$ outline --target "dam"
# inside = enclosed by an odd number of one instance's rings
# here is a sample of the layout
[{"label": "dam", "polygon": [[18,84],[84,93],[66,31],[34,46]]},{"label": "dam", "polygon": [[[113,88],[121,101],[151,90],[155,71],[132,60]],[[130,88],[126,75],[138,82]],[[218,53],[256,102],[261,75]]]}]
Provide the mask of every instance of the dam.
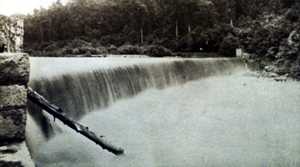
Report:
[{"label": "dam", "polygon": [[138,167],[142,166],[151,167],[194,167],[203,166],[207,167],[220,166],[228,167],[239,166],[251,167],[256,166],[278,166],[296,167],[300,165],[300,128],[299,124],[300,118],[299,107],[300,95],[300,86],[298,82],[290,81],[282,83],[270,79],[260,78],[248,69],[241,60],[233,58],[214,58],[196,59],[164,58],[160,59],[148,58],[31,58],[31,67],[30,86],[49,100],[63,109],[66,115],[83,123],[98,134],[107,137],[112,143],[124,147],[126,154],[119,157],[114,156],[103,150],[81,136],[73,132],[62,124],[37,108],[34,104],[30,104],[27,128],[27,144],[38,167],[63,167],[67,166],[90,167]]}]

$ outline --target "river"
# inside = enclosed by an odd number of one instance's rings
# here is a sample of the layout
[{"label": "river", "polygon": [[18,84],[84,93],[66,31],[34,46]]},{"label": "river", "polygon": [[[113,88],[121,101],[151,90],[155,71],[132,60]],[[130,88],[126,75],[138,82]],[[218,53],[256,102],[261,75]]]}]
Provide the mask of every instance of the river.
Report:
[{"label": "river", "polygon": [[[205,77],[193,77],[179,84],[172,84],[162,87],[150,86],[129,97],[120,97],[112,103],[104,107],[100,107],[84,114],[79,118],[80,122],[88,126],[99,135],[103,135],[113,143],[124,148],[126,152],[124,156],[117,157],[104,150],[57,122],[64,133],[58,133],[48,141],[44,141],[39,147],[35,157],[38,166],[49,167],[64,167],[68,166],[85,167],[174,167],[219,167],[252,167],[256,166],[285,167],[300,167],[300,86],[299,82],[290,81],[286,82],[276,82],[270,79],[258,78],[255,73],[243,68],[229,70],[227,74],[221,73],[209,75]],[[56,75],[47,74],[49,78],[61,75],[60,71],[67,71],[53,67]],[[222,67],[217,71],[223,71],[229,67]],[[77,68],[72,70],[68,68],[68,72],[76,72]],[[41,78],[40,71],[35,77]],[[158,64],[155,59],[150,64]],[[138,64],[136,59],[132,64]],[[31,136],[38,132],[31,132]],[[64,93],[59,91],[58,95]],[[43,92],[52,92],[48,90]]]}]

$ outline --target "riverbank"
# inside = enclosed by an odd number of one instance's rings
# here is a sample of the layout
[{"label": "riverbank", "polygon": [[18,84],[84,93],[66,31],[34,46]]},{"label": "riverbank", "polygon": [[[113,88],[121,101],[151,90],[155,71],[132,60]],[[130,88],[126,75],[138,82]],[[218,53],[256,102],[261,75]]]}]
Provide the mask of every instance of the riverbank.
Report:
[{"label": "riverbank", "polygon": [[[122,45],[118,47],[114,45],[106,46],[98,45],[94,43],[78,39],[73,40],[49,43],[44,46],[37,46],[32,49],[28,49],[27,52],[29,52],[32,57],[108,57],[111,55],[116,55],[113,57],[118,57],[130,56],[134,57],[137,55],[141,55],[149,57],[172,57],[193,58],[219,57],[223,57],[223,55],[218,53],[210,52],[202,52],[199,50],[198,52],[194,51],[190,52],[176,52],[169,49],[161,45],[134,45],[128,44]],[[232,55],[226,57],[233,57],[236,55]]]},{"label": "riverbank", "polygon": [[79,39],[73,39],[75,40],[61,41],[51,42],[47,43],[42,46],[38,44],[33,44],[33,47],[26,50],[34,57],[91,57],[94,55],[106,55],[110,54],[119,55],[147,55],[151,57],[160,57],[175,56],[175,54],[170,50],[162,46],[158,45],[137,45],[125,44],[118,47],[114,45],[105,46],[98,44],[94,42],[89,42]]}]

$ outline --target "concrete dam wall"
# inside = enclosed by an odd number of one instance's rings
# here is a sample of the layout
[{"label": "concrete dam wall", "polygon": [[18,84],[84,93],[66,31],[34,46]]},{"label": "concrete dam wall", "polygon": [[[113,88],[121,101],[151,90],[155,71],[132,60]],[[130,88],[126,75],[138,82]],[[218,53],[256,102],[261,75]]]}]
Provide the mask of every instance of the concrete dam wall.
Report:
[{"label": "concrete dam wall", "polygon": [[[104,59],[94,58],[31,58],[31,76],[29,85],[35,90],[41,94],[54,104],[56,104],[64,110],[66,115],[74,119],[79,120],[85,115],[108,107],[120,100],[130,98],[148,89],[163,89],[171,86],[182,85],[190,81],[217,75],[227,75],[245,68],[245,64],[239,59],[222,58],[214,59],[185,59],[169,58],[163,59],[141,58],[131,58],[127,59],[113,58],[108,58]],[[38,151],[40,145],[65,129],[52,122],[53,119],[46,114],[42,114],[41,110],[34,105],[30,103],[30,118],[29,129],[35,129],[34,134],[28,135],[28,141],[31,151],[35,155]]]}]

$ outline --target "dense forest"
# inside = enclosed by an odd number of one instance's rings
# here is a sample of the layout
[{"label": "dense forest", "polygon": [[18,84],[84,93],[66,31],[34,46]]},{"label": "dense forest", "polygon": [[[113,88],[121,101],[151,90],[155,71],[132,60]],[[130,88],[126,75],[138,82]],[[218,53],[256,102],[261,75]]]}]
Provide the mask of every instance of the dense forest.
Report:
[{"label": "dense forest", "polygon": [[[222,40],[223,35],[227,35],[225,31],[230,31],[230,24],[237,27],[244,20],[249,18],[254,19],[260,16],[264,12],[268,11],[278,13],[283,8],[291,5],[294,2],[290,0],[193,0],[106,0],[73,0],[64,6],[59,0],[48,9],[43,9],[35,10],[34,14],[26,17],[25,26],[25,40],[26,48],[43,49],[47,46],[51,47],[53,42],[60,42],[60,45],[64,45],[64,41],[79,40],[90,42],[94,45],[101,46],[118,46],[126,44],[133,44],[145,45],[154,44],[161,45],[175,51],[199,51],[199,48],[209,51],[217,51],[219,46],[212,45],[221,43],[213,40]],[[39,46],[31,46],[34,44]]]},{"label": "dense forest", "polygon": [[258,59],[264,68],[265,62],[271,62],[278,67],[285,66],[274,70],[285,69],[278,72],[283,74],[289,71],[294,76],[300,76],[300,63],[299,48],[300,29],[299,25],[300,5],[296,0],[72,0],[64,5],[59,0],[47,9],[36,9],[33,14],[25,17],[25,50],[35,56],[52,56],[83,55],[87,56],[110,53],[119,54],[147,54],[151,56],[186,56],[186,52],[203,52],[208,53],[213,52],[223,56],[235,56],[235,48],[242,48],[250,54],[251,59]]}]

